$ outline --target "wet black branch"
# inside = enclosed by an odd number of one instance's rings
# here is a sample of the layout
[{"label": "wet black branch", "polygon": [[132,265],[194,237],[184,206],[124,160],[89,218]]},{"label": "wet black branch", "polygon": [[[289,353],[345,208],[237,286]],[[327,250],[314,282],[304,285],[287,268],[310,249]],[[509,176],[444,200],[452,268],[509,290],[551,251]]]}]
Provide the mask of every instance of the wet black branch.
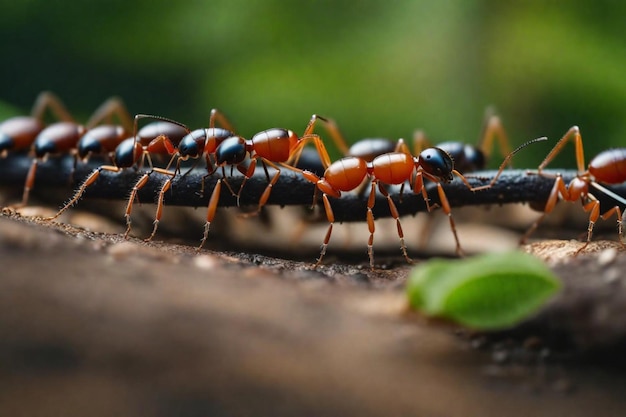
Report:
[{"label": "wet black branch", "polygon": [[[492,189],[472,192],[458,179],[443,186],[451,206],[483,205],[530,202],[541,202],[546,200],[554,183],[552,179],[528,174],[526,170],[506,170]],[[74,184],[69,185],[74,160],[70,157],[52,158],[39,165],[35,189],[43,187],[66,187],[68,200],[73,191],[100,163],[95,161],[85,165],[80,163],[74,175]],[[200,195],[201,185],[206,169],[196,169],[184,177],[178,176],[165,196],[165,204],[197,207],[206,206],[214,186],[221,176],[219,172],[205,179],[204,194]],[[295,173],[283,169],[279,180],[274,187],[268,205],[311,205],[314,185]],[[126,199],[130,191],[143,172],[129,169],[118,173],[102,171],[99,178],[85,193],[84,198]],[[346,192],[340,199],[330,199],[337,221],[362,221],[366,216],[366,197]],[[0,184],[22,187],[31,159],[24,155],[13,155],[0,161]],[[427,209],[421,195],[415,195],[407,186],[400,202],[399,187],[388,187],[401,215],[413,214]],[[260,168],[253,177],[247,181],[241,197],[241,205],[256,205],[268,182],[266,175]],[[155,201],[160,187],[167,178],[164,174],[153,173],[145,187],[139,192],[139,199],[144,203]],[[387,201],[379,193],[374,211],[376,217],[390,217]],[[467,178],[473,186],[486,184],[496,171],[485,171],[473,174],[482,178]],[[237,201],[223,185],[219,206],[235,206]],[[228,180],[234,190],[238,190],[243,177],[236,172]],[[434,184],[428,184],[431,201],[436,204],[439,200]],[[572,170],[560,170],[566,182],[575,176],[576,172]],[[626,195],[626,184],[611,188],[620,195]],[[616,204],[611,198],[602,204],[607,208]],[[602,200],[606,198],[596,192],[596,196]]]}]

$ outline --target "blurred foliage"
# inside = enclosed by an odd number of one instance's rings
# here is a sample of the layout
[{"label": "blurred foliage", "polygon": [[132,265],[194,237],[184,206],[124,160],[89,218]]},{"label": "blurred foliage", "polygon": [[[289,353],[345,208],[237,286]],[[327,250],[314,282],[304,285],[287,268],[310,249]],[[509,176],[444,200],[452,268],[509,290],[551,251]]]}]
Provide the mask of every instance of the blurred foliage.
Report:
[{"label": "blurred foliage", "polygon": [[[13,108],[0,107],[0,116],[27,111],[39,90],[54,90],[79,118],[88,118],[89,112],[112,94],[123,97],[132,113],[149,113],[170,117],[194,127],[205,126],[212,106],[225,111],[243,136],[274,126],[289,127],[301,133],[313,112],[335,118],[349,140],[376,136],[410,138],[415,128],[423,128],[434,141],[455,140],[477,141],[486,107],[493,105],[502,117],[514,145],[543,134],[552,139],[546,144],[534,145],[516,156],[516,166],[536,166],[554,143],[572,124],[581,126],[588,158],[604,147],[623,146],[626,135],[626,39],[622,30],[626,15],[626,3],[608,0],[499,2],[483,0],[398,1],[262,0],[224,0],[173,2],[160,0],[67,2],[35,0],[1,1],[0,34],[4,63],[0,68],[1,79],[0,100]],[[554,165],[575,166],[573,149],[556,161]]]}]

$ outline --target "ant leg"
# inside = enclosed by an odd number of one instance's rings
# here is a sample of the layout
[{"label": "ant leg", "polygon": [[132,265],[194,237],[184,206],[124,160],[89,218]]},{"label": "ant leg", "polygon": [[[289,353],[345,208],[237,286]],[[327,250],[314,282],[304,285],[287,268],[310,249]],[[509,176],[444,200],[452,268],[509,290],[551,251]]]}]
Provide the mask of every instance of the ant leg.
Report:
[{"label": "ant leg", "polygon": [[606,220],[614,214],[616,215],[617,219],[618,235],[619,241],[622,247],[626,247],[626,243],[624,241],[622,236],[623,232],[622,214],[619,206],[614,206],[613,208],[601,215],[602,220]]},{"label": "ant leg", "polygon": [[455,241],[456,245],[456,253],[460,256],[464,256],[464,253],[461,247],[459,239],[457,233],[454,220],[452,214],[444,189],[438,181],[437,188],[439,198],[443,212],[448,216],[450,227],[454,236]]},{"label": "ant leg", "polygon": [[225,114],[219,110],[215,108],[213,108],[210,113],[209,122],[209,128],[215,128],[215,122],[217,121],[222,128],[231,132],[236,132],[232,124]]},{"label": "ant leg", "polygon": [[298,141],[290,150],[290,155],[289,159],[285,162],[290,165],[295,167],[299,160],[301,154],[304,147],[309,141],[313,141],[321,161],[324,169],[328,168],[331,164],[331,160],[327,150],[323,142],[320,137],[316,134],[308,134],[302,136]]},{"label": "ant leg", "polygon": [[[456,229],[455,223],[453,218],[451,208],[444,190],[441,184],[437,179],[437,178],[426,172],[421,171],[417,173],[420,177],[419,181],[421,182],[422,180],[420,173],[424,176],[436,183],[438,195],[441,207],[443,211],[448,217],[450,225],[451,230],[454,236],[456,244],[456,252],[458,256],[464,256],[460,243]],[[427,198],[427,194],[422,186],[422,194],[426,195],[425,199]],[[428,202],[427,207],[428,209]]]},{"label": "ant leg", "polygon": [[163,210],[165,193],[171,189],[172,182],[176,175],[176,172],[172,172],[167,170],[155,169],[156,172],[160,173],[169,177],[162,185],[158,195],[157,206],[155,217],[153,224],[153,228],[152,232],[148,238],[144,239],[146,241],[152,240],[156,233],[162,214]]},{"label": "ant leg", "polygon": [[48,91],[42,91],[37,97],[33,105],[31,112],[32,117],[38,120],[43,120],[46,109],[50,109],[50,110],[58,120],[63,121],[73,122],[75,121],[60,99],[54,94]]},{"label": "ant leg", "polygon": [[302,136],[307,136],[313,134],[315,125],[315,123],[319,120],[323,122],[326,130],[329,134],[335,145],[338,149],[342,155],[347,155],[349,150],[347,143],[343,135],[340,131],[336,123],[333,119],[327,118],[314,114],[311,118]]},{"label": "ant leg", "polygon": [[367,210],[367,223],[370,234],[368,241],[367,248],[370,266],[371,270],[374,270],[374,260],[373,245],[375,229],[375,223],[373,214],[372,210],[374,206],[375,202],[376,186],[376,181],[372,179],[370,193],[368,197]]},{"label": "ant leg", "polygon": [[[232,187],[229,182],[225,172],[225,168],[226,167],[222,166],[222,179],[224,183],[230,192],[233,197],[238,197],[237,193],[235,193]],[[203,180],[209,176],[210,174],[203,176]],[[231,165],[231,178],[232,176],[233,171]],[[241,170],[239,171],[243,174],[244,174]],[[238,171],[240,167],[238,165]],[[245,182],[245,177],[244,180]]]},{"label": "ant leg", "polygon": [[575,254],[575,256],[582,252],[589,244],[591,240],[593,234],[593,230],[594,226],[598,219],[600,215],[600,202],[591,195],[587,195],[591,198],[591,201],[583,205],[584,211],[590,213],[589,217],[589,221],[587,233],[587,238],[585,244],[580,248],[579,248]]},{"label": "ant leg", "polygon": [[433,147],[431,141],[428,139],[423,130],[419,129],[419,130],[414,131],[413,138],[413,155],[419,155],[423,150],[428,148]]},{"label": "ant leg", "polygon": [[38,164],[38,159],[33,159],[26,178],[24,186],[22,199],[21,203],[16,204],[11,207],[13,208],[21,208],[27,205],[31,189],[33,188],[35,181]]},{"label": "ant leg", "polygon": [[204,230],[203,237],[200,244],[196,250],[200,251],[204,245],[208,237],[211,222],[213,221],[215,215],[219,200],[221,191],[221,185],[222,179],[219,179],[216,184],[209,201],[208,205],[206,222],[204,226]]},{"label": "ant leg", "polygon": [[527,240],[536,229],[546,216],[551,213],[555,206],[558,201],[559,193],[564,200],[569,200],[570,196],[564,181],[562,177],[558,175],[555,181],[552,189],[546,202],[545,206],[543,210],[544,212],[529,228],[522,237],[519,242],[521,244],[525,244]]},{"label": "ant leg", "polygon": [[542,170],[549,164],[562,149],[566,144],[571,137],[575,141],[576,157],[578,172],[585,172],[584,159],[584,153],[581,134],[578,126],[573,126],[568,130],[549,153],[544,160],[538,167],[538,174],[541,175]]},{"label": "ant leg", "polygon": [[[257,158],[252,158],[249,165],[247,169],[244,169],[239,163],[236,168],[244,175],[244,179],[243,179],[238,191],[236,194],[237,203],[237,207],[241,206],[240,205],[240,197],[243,189],[247,181],[254,173],[256,169],[257,162]],[[265,162],[262,158],[262,163],[265,170],[266,175],[269,180],[269,174],[265,165]],[[280,175],[280,169],[278,173]]]},{"label": "ant leg", "polygon": [[485,119],[480,139],[477,144],[477,146],[489,160],[494,146],[494,139],[497,140],[500,153],[502,157],[506,158],[507,155],[511,153],[510,143],[507,135],[500,118],[493,113],[493,109],[488,108],[485,115]]},{"label": "ant leg", "polygon": [[104,121],[111,123],[111,119],[113,116],[117,116],[121,124],[127,132],[130,132],[133,125],[132,119],[123,101],[117,97],[111,97],[95,110],[93,114],[85,125],[88,130],[101,123]]},{"label": "ant leg", "polygon": [[400,153],[404,153],[410,156],[412,156],[411,151],[406,143],[403,138],[399,138],[394,149],[394,152]]},{"label": "ant leg", "polygon": [[387,200],[392,217],[396,220],[397,232],[400,240],[402,253],[408,263],[413,263],[412,259],[408,256],[406,247],[404,239],[404,235],[401,224],[400,217],[395,204],[386,190],[379,182],[378,187],[381,193]]},{"label": "ant leg", "polygon": [[333,226],[335,220],[333,211],[326,193],[323,193],[322,197],[324,205],[325,211],[329,225],[323,242],[321,248],[319,257],[313,268],[317,267],[321,264],[322,260],[325,255],[327,248],[329,242],[331,237]]},{"label": "ant leg", "polygon": [[128,199],[127,205],[124,216],[126,221],[126,230],[124,234],[124,238],[127,239],[129,235],[131,228],[131,217],[132,207],[135,200],[140,189],[143,188],[148,181],[150,176],[155,171],[152,168],[151,170],[143,174],[135,184],[132,189]]},{"label": "ant leg", "polygon": [[280,176],[281,172],[278,166],[269,161],[263,160],[261,161],[265,167],[265,164],[269,165],[276,170],[276,172],[266,187],[261,197],[260,198],[258,207],[256,213],[252,214],[257,214],[261,212],[262,207],[266,204],[269,198],[274,185],[275,185],[278,180]]},{"label": "ant leg", "polygon": [[[428,212],[432,212],[432,211],[440,206],[436,203],[431,205],[429,202],[430,200],[423,181],[423,176],[426,175],[423,170],[419,170],[416,175],[414,181],[413,190],[415,194],[421,193],[426,206]],[[435,182],[438,182],[435,177],[429,178]]]},{"label": "ant leg", "polygon": [[45,220],[49,221],[53,220],[57,218],[64,212],[69,208],[73,206],[82,196],[88,187],[94,183],[98,178],[102,170],[117,173],[122,169],[115,166],[103,165],[93,171],[83,182],[70,200],[53,216],[45,219]]},{"label": "ant leg", "polygon": [[296,172],[300,174],[307,180],[315,185],[316,185],[314,191],[313,200],[310,208],[313,210],[317,202],[318,194],[318,189],[317,185],[320,179],[317,175],[312,172],[300,169],[289,165],[285,163],[280,163],[280,165],[288,169]]}]

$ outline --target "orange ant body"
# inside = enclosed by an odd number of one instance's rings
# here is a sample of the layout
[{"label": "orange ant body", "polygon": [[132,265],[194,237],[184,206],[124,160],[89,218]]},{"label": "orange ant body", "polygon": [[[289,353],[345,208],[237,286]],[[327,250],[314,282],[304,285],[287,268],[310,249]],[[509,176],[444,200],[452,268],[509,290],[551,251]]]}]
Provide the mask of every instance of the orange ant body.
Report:
[{"label": "orange ant body", "polygon": [[[211,175],[218,169],[222,168],[222,177],[217,182],[209,199],[203,237],[197,250],[202,248],[208,237],[210,225],[214,218],[219,201],[223,181],[237,200],[238,206],[242,191],[247,180],[254,174],[258,161],[260,161],[268,177],[268,183],[259,200],[257,214],[269,199],[273,187],[278,180],[281,173],[279,165],[291,169],[287,162],[291,160],[309,140],[313,140],[318,148],[322,146],[319,137],[311,133],[315,119],[314,115],[301,138],[291,130],[282,128],[273,128],[257,133],[250,140],[234,134],[232,126],[224,114],[216,109],[212,109],[208,128],[191,131],[183,124],[160,116],[144,115],[137,115],[135,120],[146,117],[167,121],[180,126],[187,130],[187,135],[180,141],[179,145],[166,169],[153,170],[169,177],[162,186],[159,192],[153,230],[151,234],[146,240],[151,240],[155,235],[162,215],[165,193],[169,190],[174,179],[180,170],[180,162],[189,159],[198,159],[204,155],[208,172],[204,178]],[[237,169],[244,177],[237,193],[233,191],[228,181],[225,171],[226,165]],[[133,199],[139,189],[145,185],[152,170],[137,181],[129,199],[126,215],[128,226],[126,236],[130,229],[129,217]],[[270,180],[266,166],[274,168],[276,172]],[[168,170],[175,158],[177,162],[176,169],[172,171]],[[220,123],[224,128],[215,128],[215,121]],[[243,164],[248,158],[250,162],[247,167]]]},{"label": "orange ant body", "polygon": [[[328,196],[338,198],[345,192],[357,189],[367,177],[372,181],[367,203],[367,222],[370,235],[368,242],[368,252],[370,267],[374,268],[373,246],[375,227],[373,212],[377,188],[387,200],[392,217],[396,220],[397,232],[400,239],[403,256],[410,262],[404,241],[404,236],[396,206],[385,188],[385,185],[399,185],[409,181],[415,194],[421,193],[429,212],[440,206],[449,219],[451,229],[455,238],[457,254],[462,255],[462,251],[451,210],[448,200],[441,184],[450,182],[456,174],[471,191],[483,190],[493,186],[513,155],[529,144],[547,138],[540,138],[525,143],[507,155],[496,174],[489,184],[476,187],[472,187],[464,176],[455,169],[453,160],[447,152],[435,147],[425,149],[416,157],[411,155],[400,140],[398,147],[399,151],[387,153],[377,156],[370,162],[358,157],[345,157],[327,166],[322,178],[307,170],[300,171],[305,179],[315,184],[322,193],[323,204],[329,225],[315,267],[319,266],[325,254],[330,240],[335,219]],[[431,205],[424,182],[425,178],[436,184],[440,204]],[[322,148],[321,160],[329,160],[326,150]]]},{"label": "orange ant body", "polygon": [[[614,214],[617,218],[619,240],[622,246],[626,247],[622,235],[622,213],[617,205],[601,214],[600,207],[600,202],[590,191],[590,187],[594,188],[617,201],[626,207],[626,199],[612,192],[600,184],[619,184],[626,181],[626,149],[622,148],[606,150],[596,155],[585,169],[585,164],[582,137],[578,126],[572,126],[557,143],[537,169],[536,174],[546,177],[556,177],[554,184],[544,208],[542,216],[531,226],[522,239],[522,244],[538,226],[541,221],[552,211],[556,204],[560,195],[563,200],[573,202],[580,200],[585,212],[589,212],[589,220],[586,243],[575,253],[577,254],[584,250],[589,244],[591,240],[595,223],[601,217],[604,221]],[[575,143],[576,160],[578,174],[567,186],[559,173],[556,176],[542,172],[572,137]]]},{"label": "orange ant body", "polygon": [[[118,142],[125,136],[125,131],[130,125],[130,117],[121,100],[117,98],[111,98],[103,103],[94,113],[85,125],[66,120],[51,124],[39,132],[32,143],[31,150],[34,156],[25,181],[22,202],[15,207],[22,207],[27,205],[30,192],[34,185],[39,161],[44,161],[51,155],[77,152],[78,145],[81,138],[103,121],[107,120],[115,115],[128,127],[108,125],[104,126],[96,131],[97,139],[100,143]],[[90,153],[86,151],[85,158]]]},{"label": "orange ant body", "polygon": [[30,116],[18,116],[10,118],[0,123],[0,156],[5,157],[9,151],[22,151],[30,149],[36,138],[45,127],[44,116],[47,109],[51,111],[58,120],[69,122],[73,121],[72,117],[58,97],[50,92],[44,91],[38,95],[32,108]]},{"label": "orange ant body", "polygon": [[[73,196],[50,220],[56,219],[65,211],[76,203],[82,196],[89,186],[98,179],[102,170],[116,173],[128,168],[140,168],[147,158],[152,171],[166,171],[152,166],[151,155],[172,155],[176,145],[187,132],[179,126],[164,121],[160,121],[143,126],[139,131],[135,122],[134,128],[135,134],[122,140],[118,144],[112,153],[113,165],[102,165],[91,172],[81,184]],[[97,149],[101,152],[110,146],[113,141],[101,140],[86,140],[84,146],[79,146],[79,150],[92,149]],[[135,185],[126,209],[127,227],[126,236],[130,228],[129,217],[133,201],[139,188]],[[93,146],[86,146],[89,142]],[[90,154],[85,151],[85,155]]]},{"label": "orange ant body", "polygon": [[[464,174],[485,169],[493,148],[494,141],[498,141],[500,151],[505,159],[511,153],[507,136],[499,117],[489,108],[486,113],[485,120],[480,138],[477,144],[473,145],[451,141],[437,144],[437,148],[447,153],[454,162],[454,169],[459,173]],[[318,118],[325,123],[330,136],[338,150],[346,157],[356,157],[370,163],[379,156],[387,153],[401,151],[408,152],[403,140],[396,143],[388,139],[380,138],[368,138],[359,140],[349,147],[343,135],[333,119]],[[413,155],[418,155],[425,149],[433,147],[431,143],[422,130],[415,130],[413,137]],[[324,168],[320,166],[319,153],[316,161],[312,152],[306,154],[306,159],[298,167],[313,172],[319,176],[324,176]],[[360,196],[365,191],[366,177],[359,187],[354,188]],[[317,189],[316,187],[313,206],[317,198]],[[403,182],[400,192],[400,202],[404,185],[404,184]],[[428,233],[426,229],[422,235],[427,237]],[[457,253],[458,251],[458,238],[457,240]]]},{"label": "orange ant body", "polygon": [[[207,176],[211,175],[215,170],[211,157],[215,152],[218,146],[226,139],[235,135],[229,121],[218,110],[212,109],[210,117],[210,127],[206,129],[202,128],[192,131],[185,125],[179,122],[159,116],[140,114],[135,117],[135,124],[139,119],[146,118],[154,119],[182,129],[185,133],[178,142],[176,148],[168,152],[173,156],[165,169],[154,168],[144,174],[136,183],[129,198],[126,213],[127,228],[125,236],[130,233],[130,218],[133,201],[140,189],[144,187],[152,173],[157,172],[169,177],[162,185],[159,191],[157,202],[157,207],[152,232],[146,241],[150,240],[155,236],[163,211],[165,193],[169,190],[175,177],[180,171],[180,162],[190,159],[199,159],[204,154],[208,172]],[[216,117],[226,129],[214,127]],[[176,159],[176,167],[174,171],[169,171],[169,167]],[[203,191],[205,175],[202,182],[202,193]]]},{"label": "orange ant body", "polygon": [[[272,189],[280,177],[281,171],[279,166],[299,172],[301,171],[289,165],[299,154],[308,141],[313,140],[318,152],[325,155],[325,162],[329,164],[329,158],[319,136],[312,133],[317,116],[313,115],[302,136],[298,137],[296,133],[291,130],[282,128],[273,128],[257,133],[247,140],[240,136],[232,136],[223,140],[215,149],[214,155],[216,168],[223,168],[228,165],[235,168],[245,176],[236,195],[238,204],[241,193],[247,180],[254,174],[258,162],[259,160],[268,177],[269,181],[259,200],[256,213],[259,213],[270,197]],[[208,237],[210,225],[213,220],[219,202],[222,179],[227,180],[224,176],[217,181],[209,200],[203,236],[198,250],[202,248]],[[276,172],[270,180],[267,170],[267,166],[272,167]],[[247,168],[242,165],[249,155],[250,163]]]}]

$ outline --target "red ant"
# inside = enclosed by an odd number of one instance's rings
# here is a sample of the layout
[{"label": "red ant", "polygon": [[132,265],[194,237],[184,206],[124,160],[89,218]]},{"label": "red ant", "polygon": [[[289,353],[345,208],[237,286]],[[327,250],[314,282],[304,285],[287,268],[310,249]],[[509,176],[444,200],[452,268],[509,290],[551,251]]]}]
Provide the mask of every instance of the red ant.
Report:
[{"label": "red ant", "polygon": [[[500,151],[504,159],[511,152],[507,136],[499,117],[489,108],[486,112],[482,132],[478,143],[474,145],[451,141],[437,144],[437,148],[446,152],[454,162],[454,168],[460,173],[464,174],[485,169],[495,141],[498,141]],[[403,139],[396,143],[388,139],[378,138],[361,139],[349,147],[334,120],[319,117],[326,125],[326,129],[330,134],[331,138],[344,157],[351,156],[370,162],[375,158],[385,153],[402,151],[407,152]],[[413,155],[419,155],[424,149],[433,147],[422,130],[416,130],[413,136]],[[305,162],[296,166],[306,168],[319,176],[323,175],[324,169],[317,166],[320,164],[319,157],[316,161],[312,155],[307,153]],[[367,183],[365,179],[361,186],[355,188],[360,196],[363,192]],[[402,192],[404,188],[404,183],[400,191],[400,201],[402,201]],[[317,187],[314,197],[314,206],[317,199]],[[427,237],[427,229],[422,235]]]},{"label": "red ant", "polygon": [[[400,145],[401,151],[387,153],[377,156],[370,162],[358,157],[345,157],[329,165],[321,178],[310,171],[300,171],[305,179],[315,184],[322,193],[324,207],[329,224],[315,268],[319,266],[326,252],[334,224],[334,215],[328,196],[339,198],[342,192],[355,190],[368,176],[371,180],[371,187],[367,202],[367,222],[370,235],[368,242],[368,254],[371,268],[374,269],[373,245],[375,226],[373,212],[377,188],[387,200],[392,217],[396,220],[397,232],[400,239],[403,256],[410,262],[404,241],[404,236],[397,209],[384,185],[399,185],[409,181],[415,194],[421,193],[429,212],[440,205],[444,212],[448,217],[455,240],[457,254],[463,254],[452,215],[451,209],[441,183],[450,183],[456,174],[471,191],[483,190],[493,186],[513,155],[528,144],[547,139],[540,138],[525,143],[507,155],[496,174],[489,184],[476,187],[472,187],[464,176],[454,168],[454,161],[447,152],[435,147],[423,150],[416,158]],[[439,204],[431,205],[424,183],[424,178],[436,183],[439,200]],[[321,161],[328,161],[328,156],[326,149],[322,147]]]},{"label": "red ant", "polygon": [[[538,226],[541,221],[552,211],[556,204],[560,195],[563,200],[573,202],[580,199],[585,212],[589,212],[589,220],[586,243],[577,251],[576,255],[585,249],[591,241],[594,226],[599,217],[605,220],[616,214],[619,240],[622,246],[626,247],[622,235],[622,214],[618,205],[601,214],[600,202],[590,191],[590,187],[593,187],[626,207],[626,199],[612,192],[600,184],[618,184],[626,181],[626,148],[621,148],[606,150],[595,156],[590,162],[586,170],[584,156],[582,137],[578,126],[572,126],[557,143],[538,167],[536,174],[544,177],[555,178],[554,184],[544,208],[542,216],[531,226],[522,239],[522,244]],[[570,139],[574,139],[578,174],[567,186],[560,174],[553,175],[542,172],[546,167],[564,147]]]},{"label": "red ant", "polygon": [[[137,116],[134,123],[134,135],[123,140],[116,146],[112,157],[113,165],[102,165],[91,172],[81,184],[70,200],[52,217],[47,220],[52,220],[57,218],[80,199],[88,187],[98,179],[102,171],[114,172],[116,173],[131,167],[140,168],[147,158],[151,170],[160,171],[161,169],[153,167],[151,155],[172,155],[176,145],[188,131],[175,124],[164,121],[151,123],[137,130]],[[126,237],[130,229],[130,210],[137,191],[133,189],[132,199],[128,203],[126,210],[127,226]]]},{"label": "red ant", "polygon": [[[216,147],[214,155],[216,167],[235,166],[244,176],[237,195],[238,205],[241,193],[246,182],[255,172],[257,163],[259,159],[269,181],[259,200],[256,213],[260,212],[269,199],[272,189],[278,180],[281,173],[279,166],[301,172],[289,164],[298,155],[308,141],[313,140],[318,151],[326,157],[322,159],[329,164],[329,159],[324,146],[319,136],[312,133],[317,116],[313,115],[302,136],[298,137],[296,133],[291,130],[282,128],[272,128],[255,134],[251,139],[247,140],[239,136],[234,136],[225,139]],[[208,203],[207,216],[202,240],[197,250],[202,248],[208,237],[210,225],[214,217],[219,201],[222,179],[218,179]],[[277,171],[270,180],[267,170],[268,165]],[[247,155],[250,159],[250,163],[247,168],[242,167]]]},{"label": "red ant", "polygon": [[[22,207],[27,205],[29,194],[34,185],[39,161],[44,161],[51,155],[76,152],[78,143],[83,136],[102,121],[108,120],[116,114],[122,123],[130,127],[130,118],[122,101],[114,97],[104,102],[94,113],[84,126],[73,121],[63,121],[51,124],[40,131],[32,143],[31,150],[34,156],[25,181],[22,202],[14,207]],[[118,142],[124,137],[124,128],[113,127],[97,130],[99,143]]]},{"label": "red ant", "polygon": [[[318,148],[322,146],[320,137],[310,133],[316,120],[314,115],[301,138],[291,130],[280,128],[273,128],[257,133],[250,139],[246,139],[233,133],[231,124],[223,113],[216,109],[212,109],[208,129],[198,129],[187,134],[181,141],[168,167],[177,159],[177,165],[175,171],[163,170],[156,171],[170,177],[160,188],[153,231],[146,240],[153,239],[161,218],[165,194],[171,187],[172,182],[180,169],[180,162],[189,158],[197,159],[204,155],[208,172],[203,179],[203,188],[205,177],[212,175],[217,169],[222,168],[222,177],[217,182],[209,199],[203,237],[197,250],[202,248],[208,237],[210,225],[214,218],[219,201],[223,181],[237,200],[238,206],[242,191],[247,180],[254,174],[258,161],[260,161],[269,181],[259,200],[256,215],[269,200],[273,187],[279,179],[281,172],[279,166],[293,169],[288,163],[302,148],[309,140],[313,140]],[[244,177],[237,193],[234,192],[228,181],[225,171],[226,166],[231,166],[231,172],[235,167]],[[137,183],[133,190],[132,199],[137,190],[144,186],[147,180],[148,172]],[[150,117],[165,120],[184,126],[177,122],[157,116],[139,115],[139,117]],[[276,172],[270,180],[267,166],[272,167]],[[217,120],[224,128],[214,127]],[[248,157],[250,161],[246,168],[244,164]],[[132,203],[129,199],[129,208]]]},{"label": "red ant", "polygon": [[[132,190],[128,203],[126,213],[127,228],[125,236],[130,233],[130,218],[133,201],[140,189],[144,187],[152,173],[157,172],[169,177],[162,185],[158,195],[156,212],[152,232],[146,241],[150,240],[155,236],[162,214],[165,194],[171,187],[172,182],[180,170],[180,163],[191,158],[199,160],[200,156],[205,155],[208,173],[203,179],[201,193],[204,191],[204,179],[216,170],[210,157],[215,154],[217,147],[227,138],[235,136],[232,126],[225,116],[216,109],[212,109],[209,122],[210,127],[206,129],[202,128],[192,131],[182,123],[159,116],[141,114],[136,116],[135,121],[144,118],[156,119],[177,127],[185,131],[185,135],[180,140],[176,148],[168,153],[173,156],[165,169],[154,168],[144,174],[136,183]],[[214,128],[216,118],[225,128]],[[168,171],[175,159],[176,167],[174,171]],[[235,194],[225,178],[225,173],[222,174],[231,193]]]},{"label": "red ant", "polygon": [[5,157],[9,151],[21,151],[30,149],[37,136],[45,127],[44,120],[44,115],[48,108],[58,120],[69,122],[73,121],[72,117],[58,97],[50,92],[44,91],[38,95],[33,105],[30,116],[18,116],[10,118],[0,123],[0,156]]}]

